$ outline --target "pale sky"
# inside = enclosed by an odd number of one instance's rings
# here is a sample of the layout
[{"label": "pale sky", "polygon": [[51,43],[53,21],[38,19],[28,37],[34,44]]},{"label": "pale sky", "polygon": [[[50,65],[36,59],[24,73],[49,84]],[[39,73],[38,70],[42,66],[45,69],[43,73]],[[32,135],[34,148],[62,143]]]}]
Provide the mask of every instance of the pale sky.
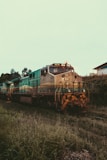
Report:
[{"label": "pale sky", "polygon": [[0,73],[9,73],[12,68],[21,73],[22,69],[26,67],[32,71],[53,63],[63,63],[68,62],[74,67],[76,72],[81,75],[87,75],[91,72],[93,72],[93,68],[106,62],[107,62],[107,0],[1,0],[0,3]]}]

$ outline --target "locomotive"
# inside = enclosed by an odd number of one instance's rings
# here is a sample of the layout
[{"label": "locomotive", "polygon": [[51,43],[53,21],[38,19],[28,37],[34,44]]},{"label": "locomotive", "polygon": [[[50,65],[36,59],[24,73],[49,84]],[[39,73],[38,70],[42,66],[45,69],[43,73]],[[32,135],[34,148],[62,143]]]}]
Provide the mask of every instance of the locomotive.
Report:
[{"label": "locomotive", "polygon": [[53,63],[55,64],[47,65],[44,67],[34,71],[30,72],[28,76],[15,78],[10,81],[5,82],[0,84],[0,97],[7,97],[8,100],[25,103],[32,104],[39,104],[37,105],[44,104],[48,104],[49,106],[53,106],[57,109],[63,111],[69,106],[72,108],[74,107],[78,107],[82,109],[86,108],[88,100],[87,96],[83,87],[83,82],[82,77],[75,72],[73,67],[70,64],[66,63],[65,64],[59,63]]}]

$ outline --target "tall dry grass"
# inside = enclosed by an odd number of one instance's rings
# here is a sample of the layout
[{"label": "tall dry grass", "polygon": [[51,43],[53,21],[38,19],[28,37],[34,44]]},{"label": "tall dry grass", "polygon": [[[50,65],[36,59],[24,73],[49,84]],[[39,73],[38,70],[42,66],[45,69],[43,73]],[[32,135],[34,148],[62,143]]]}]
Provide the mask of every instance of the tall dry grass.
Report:
[{"label": "tall dry grass", "polygon": [[[107,125],[101,121],[99,123],[97,120],[79,116],[63,115],[46,111],[44,112],[34,110],[32,113],[28,111],[33,109],[31,107],[27,112],[23,110],[18,110],[13,109],[9,106],[5,106],[0,105],[0,142],[0,159],[3,160],[59,160],[63,160],[67,157],[68,153],[79,152],[83,150],[87,150],[92,155],[93,159],[98,160],[107,160],[107,154],[105,149],[106,145],[106,134],[104,139],[103,135],[102,137],[100,130],[105,134],[104,128],[107,128]],[[88,158],[84,160],[89,160]],[[97,140],[100,138],[100,141]],[[82,158],[80,160],[84,159]]]}]

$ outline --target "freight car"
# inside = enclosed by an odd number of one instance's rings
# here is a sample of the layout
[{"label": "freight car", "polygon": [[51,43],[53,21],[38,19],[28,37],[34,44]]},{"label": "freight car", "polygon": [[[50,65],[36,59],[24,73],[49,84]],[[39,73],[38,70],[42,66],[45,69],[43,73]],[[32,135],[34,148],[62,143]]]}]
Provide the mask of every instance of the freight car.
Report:
[{"label": "freight car", "polygon": [[25,77],[17,78],[13,79],[10,81],[5,82],[0,85],[0,96],[3,97],[7,97],[9,101],[10,100],[11,100],[24,103],[35,104],[47,104],[50,106],[55,106],[56,109],[64,111],[67,107],[67,106],[74,107],[86,108],[87,106],[87,97],[84,89],[83,88],[83,84],[82,77],[77,74],[74,70],[74,69],[70,64],[66,63],[65,64],[59,63],[53,63],[55,64],[48,65],[40,69],[36,70],[32,72],[27,76]]}]

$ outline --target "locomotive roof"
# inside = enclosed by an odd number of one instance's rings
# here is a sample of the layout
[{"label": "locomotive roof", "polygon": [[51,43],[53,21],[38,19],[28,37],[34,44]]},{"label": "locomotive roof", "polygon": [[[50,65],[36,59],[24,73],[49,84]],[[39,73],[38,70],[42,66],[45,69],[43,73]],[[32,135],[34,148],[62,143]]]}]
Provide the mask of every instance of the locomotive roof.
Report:
[{"label": "locomotive roof", "polygon": [[56,66],[59,67],[63,66],[62,67],[66,66],[72,68],[73,69],[75,68],[70,65],[71,64],[65,63],[54,63],[49,66],[54,66],[52,67]]}]

